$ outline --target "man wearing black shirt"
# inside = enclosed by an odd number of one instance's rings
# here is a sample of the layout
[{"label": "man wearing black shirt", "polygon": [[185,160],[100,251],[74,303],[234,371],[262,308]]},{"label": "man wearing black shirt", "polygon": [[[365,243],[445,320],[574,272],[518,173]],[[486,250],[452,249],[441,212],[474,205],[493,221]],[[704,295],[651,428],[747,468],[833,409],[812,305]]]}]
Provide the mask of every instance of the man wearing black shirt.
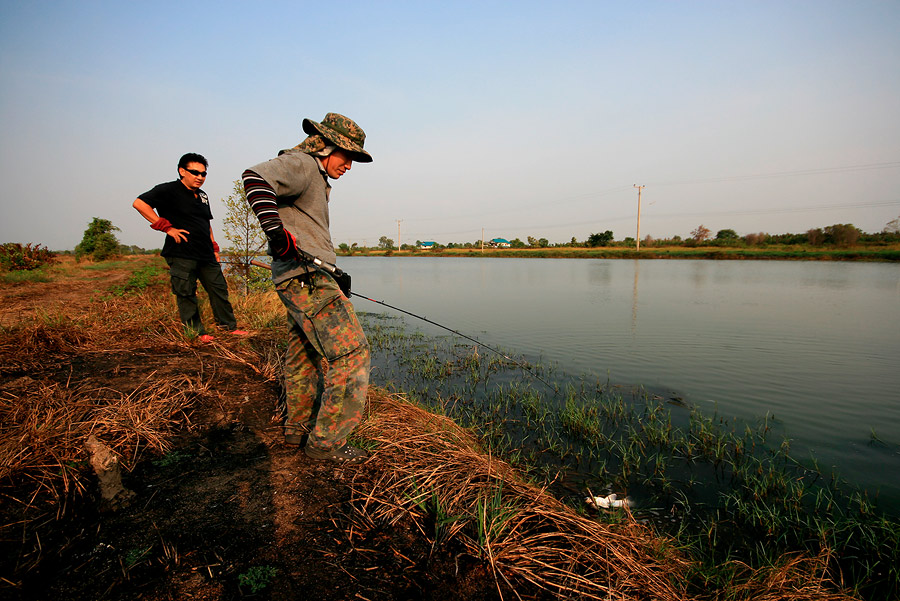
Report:
[{"label": "man wearing black shirt", "polygon": [[208,295],[214,318],[219,328],[237,335],[246,335],[246,331],[238,330],[232,307],[228,298],[227,284],[218,261],[219,248],[215,240],[210,223],[212,217],[207,194],[200,189],[206,178],[208,164],[204,156],[194,153],[183,155],[178,164],[179,180],[160,184],[140,195],[132,205],[151,225],[152,229],[167,233],[161,254],[169,264],[172,290],[175,295],[181,320],[189,331],[197,333],[202,341],[209,342],[214,338],[207,333],[201,321],[196,294],[198,279]]}]

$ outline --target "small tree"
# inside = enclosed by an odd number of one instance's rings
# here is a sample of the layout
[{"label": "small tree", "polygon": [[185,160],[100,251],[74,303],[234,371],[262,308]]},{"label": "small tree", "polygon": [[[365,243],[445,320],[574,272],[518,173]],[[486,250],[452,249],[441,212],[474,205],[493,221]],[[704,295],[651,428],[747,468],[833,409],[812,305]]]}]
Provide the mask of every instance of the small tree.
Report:
[{"label": "small tree", "polygon": [[613,240],[614,236],[613,232],[609,230],[602,233],[591,233],[586,243],[588,247],[606,246]]},{"label": "small tree", "polygon": [[883,230],[884,233],[896,234],[900,234],[900,217],[899,217],[887,223]]},{"label": "small tree", "polygon": [[385,250],[389,250],[393,249],[394,241],[386,236],[381,236],[379,240],[379,247]]},{"label": "small tree", "polygon": [[765,244],[768,238],[768,234],[763,232],[753,233],[745,235],[743,239],[749,245],[760,245]]},{"label": "small tree", "polygon": [[827,239],[834,244],[840,246],[848,246],[854,244],[858,241],[861,231],[852,224],[835,224],[824,229]]},{"label": "small tree", "polygon": [[697,242],[701,242],[705,241],[710,238],[711,231],[703,225],[701,223],[696,229],[691,232],[691,237]]},{"label": "small tree", "polygon": [[94,261],[102,261],[117,256],[119,252],[119,242],[112,232],[121,230],[108,220],[95,217],[85,230],[82,241],[75,248],[76,259],[80,259],[89,255]]},{"label": "small tree", "polygon": [[717,232],[716,236],[716,240],[727,241],[733,241],[739,239],[738,234],[732,229],[722,229]]},{"label": "small tree", "polygon": [[265,253],[267,241],[258,221],[247,200],[246,193],[241,180],[234,180],[232,194],[222,200],[227,210],[226,216],[223,222],[225,237],[230,242],[229,255],[233,260],[232,270],[243,280],[245,287],[245,292],[252,288],[265,286],[269,278],[267,273],[258,268],[253,267],[250,262]]},{"label": "small tree", "polygon": [[821,228],[812,228],[807,231],[807,239],[809,244],[815,246],[821,245],[825,239],[825,234]]}]

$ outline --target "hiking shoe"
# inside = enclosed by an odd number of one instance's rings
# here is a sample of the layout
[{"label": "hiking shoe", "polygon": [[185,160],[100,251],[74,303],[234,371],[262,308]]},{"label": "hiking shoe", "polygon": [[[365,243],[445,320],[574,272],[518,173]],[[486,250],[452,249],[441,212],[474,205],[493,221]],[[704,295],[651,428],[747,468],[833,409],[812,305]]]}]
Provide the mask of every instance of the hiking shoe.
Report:
[{"label": "hiking shoe", "polygon": [[304,449],[305,454],[309,457],[316,460],[327,460],[349,464],[355,464],[360,463],[366,459],[369,455],[366,451],[354,447],[346,443],[344,446],[336,449],[330,450],[317,449],[308,445]]},{"label": "hiking shoe", "polygon": [[304,433],[293,433],[289,434],[284,434],[284,443],[286,446],[295,447],[304,445],[306,441],[308,435]]},{"label": "hiking shoe", "polygon": [[198,336],[198,340],[205,343],[211,342],[214,340],[214,336],[208,334],[205,334]]}]

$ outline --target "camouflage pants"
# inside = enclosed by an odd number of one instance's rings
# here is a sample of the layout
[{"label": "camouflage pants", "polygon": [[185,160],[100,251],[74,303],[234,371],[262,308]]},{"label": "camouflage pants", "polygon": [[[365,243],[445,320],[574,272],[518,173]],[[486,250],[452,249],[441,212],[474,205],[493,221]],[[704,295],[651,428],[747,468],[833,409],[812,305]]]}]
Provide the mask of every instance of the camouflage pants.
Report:
[{"label": "camouflage pants", "polygon": [[288,312],[289,340],[285,365],[286,406],[285,434],[295,434],[310,429],[308,444],[316,448],[330,450],[344,445],[349,434],[361,422],[368,385],[370,357],[368,344],[352,305],[339,289],[337,283],[326,274],[315,273],[305,278],[296,278],[280,284],[275,289]]}]

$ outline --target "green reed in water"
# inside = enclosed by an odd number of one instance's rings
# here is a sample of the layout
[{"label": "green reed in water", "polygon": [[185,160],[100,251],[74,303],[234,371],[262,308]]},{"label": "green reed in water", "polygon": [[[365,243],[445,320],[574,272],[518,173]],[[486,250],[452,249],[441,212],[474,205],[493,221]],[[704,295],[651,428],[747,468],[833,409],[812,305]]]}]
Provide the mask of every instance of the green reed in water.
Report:
[{"label": "green reed in water", "polygon": [[[444,414],[478,434],[486,451],[500,455],[537,483],[549,486],[559,497],[581,511],[593,511],[583,503],[587,493],[629,495],[634,516],[683,544],[704,565],[697,582],[726,582],[733,574],[723,566],[736,559],[753,567],[773,564],[787,552],[802,551],[813,555],[830,551],[830,565],[861,595],[875,599],[900,595],[900,521],[881,515],[865,492],[851,489],[834,474],[823,473],[813,459],[801,461],[791,455],[788,440],[770,440],[778,420],[767,414],[754,424],[733,421],[664,398],[640,387],[624,387],[586,377],[573,377],[540,362],[526,364],[541,380],[532,378],[520,367],[526,360],[511,361],[453,337],[430,338],[410,330],[402,319],[363,313],[361,318],[373,351],[373,382],[399,392],[434,412]],[[617,520],[619,512],[599,512],[598,519]]]}]

